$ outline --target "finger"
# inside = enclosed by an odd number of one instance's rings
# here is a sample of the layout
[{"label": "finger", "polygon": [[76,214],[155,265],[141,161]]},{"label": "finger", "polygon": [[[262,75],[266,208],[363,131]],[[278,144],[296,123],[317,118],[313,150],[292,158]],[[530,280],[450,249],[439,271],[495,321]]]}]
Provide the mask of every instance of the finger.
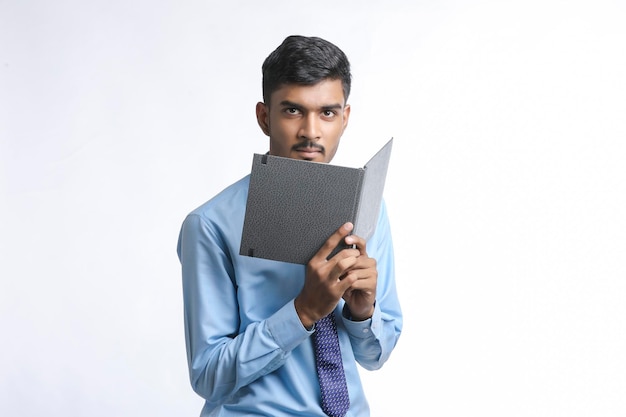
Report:
[{"label": "finger", "polygon": [[335,231],[327,240],[313,258],[319,261],[326,261],[332,253],[347,235],[351,232],[353,228],[353,223],[347,222]]},{"label": "finger", "polygon": [[344,249],[333,258],[331,262],[335,262],[333,270],[336,274],[333,278],[343,279],[356,266],[359,261],[358,257],[360,253],[355,249]]},{"label": "finger", "polygon": [[354,263],[350,266],[350,270],[347,272],[359,271],[357,272],[360,277],[366,275],[371,275],[372,271],[375,275],[377,272],[377,263],[374,258],[370,258],[366,255],[359,254],[359,249],[352,249],[349,251],[353,251],[353,253],[356,253],[356,258]]},{"label": "finger", "polygon": [[345,243],[348,245],[355,247],[360,251],[361,255],[367,255],[366,248],[366,241],[362,238],[356,235],[350,235],[345,238]]},{"label": "finger", "polygon": [[351,290],[355,290],[364,291],[368,293],[375,291],[376,281],[372,275],[363,275],[355,274],[351,272],[351,273],[346,276],[346,279],[351,279],[351,287],[350,285]]}]

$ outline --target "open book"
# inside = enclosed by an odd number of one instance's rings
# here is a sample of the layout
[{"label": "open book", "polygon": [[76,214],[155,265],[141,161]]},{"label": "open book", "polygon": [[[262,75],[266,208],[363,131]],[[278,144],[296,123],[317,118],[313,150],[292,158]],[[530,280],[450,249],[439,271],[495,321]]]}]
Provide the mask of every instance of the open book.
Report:
[{"label": "open book", "polygon": [[337,229],[347,221],[355,224],[352,233],[368,240],[374,232],[378,218],[393,141],[393,137],[360,169],[261,154],[254,154],[240,250],[241,255],[299,264],[306,264]]}]

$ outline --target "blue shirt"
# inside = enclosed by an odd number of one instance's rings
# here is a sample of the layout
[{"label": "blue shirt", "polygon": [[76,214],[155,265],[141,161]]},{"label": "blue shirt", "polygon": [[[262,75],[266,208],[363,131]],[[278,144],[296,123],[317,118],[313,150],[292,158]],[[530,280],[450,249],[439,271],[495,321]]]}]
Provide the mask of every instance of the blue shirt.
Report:
[{"label": "blue shirt", "polygon": [[[249,175],[230,186],[188,215],[182,224],[177,249],[182,268],[185,332],[190,379],[193,390],[206,400],[200,416],[323,416],[311,337],[312,333],[303,326],[294,308],[294,299],[302,289],[306,266],[243,256],[239,253],[249,182]],[[377,260],[378,279],[375,311],[371,319],[358,322],[352,321],[343,313],[344,301],[340,301],[335,311],[340,342],[351,402],[348,417],[364,417],[370,414],[358,372],[357,362],[368,371],[378,369],[387,361],[401,334],[402,316],[395,285],[392,241],[385,207],[383,202],[375,234],[367,243],[368,255]]]}]

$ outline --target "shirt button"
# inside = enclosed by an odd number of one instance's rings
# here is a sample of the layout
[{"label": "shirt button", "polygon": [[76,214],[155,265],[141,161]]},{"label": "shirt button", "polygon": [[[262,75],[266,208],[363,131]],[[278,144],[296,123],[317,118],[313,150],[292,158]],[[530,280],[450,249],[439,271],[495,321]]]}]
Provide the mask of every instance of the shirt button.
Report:
[{"label": "shirt button", "polygon": [[368,333],[369,331],[369,329],[367,328],[365,328],[361,331],[364,333]]}]

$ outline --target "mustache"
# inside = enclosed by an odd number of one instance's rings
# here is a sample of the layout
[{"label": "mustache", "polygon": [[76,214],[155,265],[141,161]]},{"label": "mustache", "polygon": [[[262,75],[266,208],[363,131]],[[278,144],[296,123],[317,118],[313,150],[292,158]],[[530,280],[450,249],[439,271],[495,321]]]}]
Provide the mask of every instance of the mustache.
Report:
[{"label": "mustache", "polygon": [[309,140],[309,141],[304,142],[297,144],[292,147],[292,149],[298,151],[298,150],[309,149],[315,149],[323,153],[325,152],[325,148],[321,145],[315,142]]}]

